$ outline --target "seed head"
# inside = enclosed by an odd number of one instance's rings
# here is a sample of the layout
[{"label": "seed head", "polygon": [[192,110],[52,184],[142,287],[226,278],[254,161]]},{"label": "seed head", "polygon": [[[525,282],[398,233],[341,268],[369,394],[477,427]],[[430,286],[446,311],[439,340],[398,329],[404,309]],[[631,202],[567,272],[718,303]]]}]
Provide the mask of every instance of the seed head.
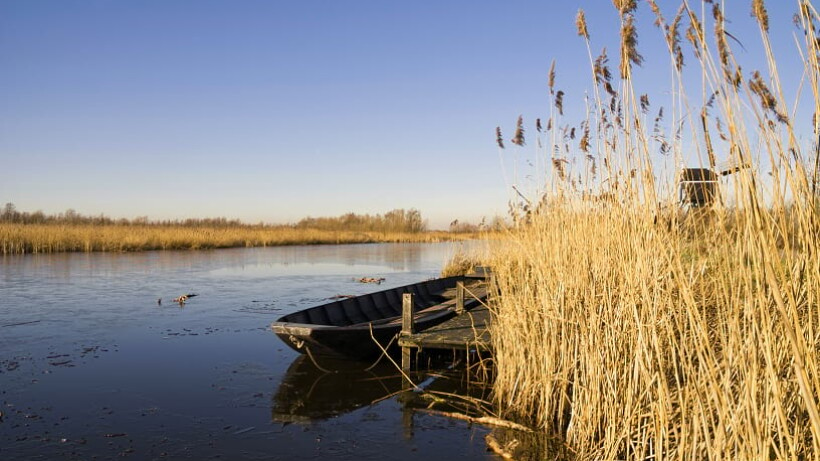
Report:
[{"label": "seed head", "polygon": [[656,18],[653,24],[658,27],[662,26],[666,22],[661,12],[659,7],[655,1],[656,0],[648,0],[650,7]]},{"label": "seed head", "polygon": [[689,9],[688,13],[690,23],[686,33],[686,39],[690,42],[697,57],[701,57],[701,50],[705,44],[703,27],[694,12]]},{"label": "seed head", "polygon": [[714,33],[721,63],[725,68],[729,63],[729,47],[726,38],[726,34],[723,14],[722,11],[718,5],[713,5],[713,16],[715,20]]},{"label": "seed head", "polygon": [[637,0],[613,0],[613,4],[622,16],[631,13],[635,11],[637,7]]},{"label": "seed head", "polygon": [[503,142],[502,133],[500,127],[496,127],[496,141],[499,148],[504,149],[505,147]]},{"label": "seed head", "polygon": [[606,48],[603,48],[601,53],[595,60],[593,66],[594,73],[595,75],[596,83],[609,82],[611,81],[611,73],[608,67],[608,58]]},{"label": "seed head", "polygon": [[576,18],[576,26],[578,33],[578,35],[584,37],[587,41],[590,38],[585,17],[585,13],[584,13],[583,9],[579,9]]},{"label": "seed head", "polygon": [[764,4],[763,0],[752,0],[752,16],[756,18],[761,27],[765,32],[769,32],[768,14]]},{"label": "seed head", "polygon": [[556,93],[555,98],[555,105],[558,110],[560,115],[563,115],[563,99],[564,93],[561,89]]},{"label": "seed head", "polygon": [[579,144],[579,148],[584,152],[588,153],[590,148],[590,135],[589,126],[584,126],[584,132],[580,140]]},{"label": "seed head", "polygon": [[510,141],[518,146],[522,146],[526,145],[524,135],[525,131],[523,127],[523,116],[519,116],[517,121],[516,128],[513,139]]},{"label": "seed head", "polygon": [[680,23],[683,16],[684,8],[684,4],[682,4],[677,13],[671,25],[666,27],[666,38],[669,48],[674,56],[675,60],[675,65],[678,71],[682,69],[684,62],[683,53],[680,44],[681,44],[680,31]]},{"label": "seed head", "polygon": [[650,105],[649,98],[647,94],[642,94],[640,97],[640,103],[641,109],[644,114],[646,114],[648,110]]},{"label": "seed head", "polygon": [[631,73],[631,65],[634,64],[640,66],[644,60],[637,50],[638,39],[637,30],[634,23],[634,18],[630,13],[624,17],[623,24],[621,30],[621,53],[620,72],[621,78],[627,78]]},{"label": "seed head", "polygon": [[778,120],[782,123],[788,122],[788,117],[777,109],[777,101],[771,92],[758,71],[755,71],[749,81],[749,89],[757,95],[763,108],[773,113]]}]

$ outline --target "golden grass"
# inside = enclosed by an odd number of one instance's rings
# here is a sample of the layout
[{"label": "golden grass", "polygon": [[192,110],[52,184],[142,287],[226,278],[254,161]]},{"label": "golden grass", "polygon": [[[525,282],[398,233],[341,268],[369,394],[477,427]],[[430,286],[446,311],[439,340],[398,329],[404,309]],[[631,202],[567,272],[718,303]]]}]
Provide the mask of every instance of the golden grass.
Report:
[{"label": "golden grass", "polygon": [[[446,262],[444,267],[441,272],[441,277],[446,277],[462,275],[474,272],[477,267],[486,265],[487,258],[486,254],[475,251],[470,252],[460,251],[455,254]],[[488,238],[489,234],[486,234],[482,237]]]},{"label": "golden grass", "polygon": [[364,232],[320,230],[286,227],[232,227],[182,226],[58,224],[26,224],[0,223],[0,254],[50,253],[55,252],[89,252],[96,251],[119,252],[154,250],[187,250],[240,247],[255,247],[293,245],[413,242],[423,242],[427,243],[475,238],[475,235],[432,231],[428,232]]},{"label": "golden grass", "polygon": [[[492,302],[496,374],[495,399],[503,412],[563,438],[576,459],[665,459],[700,460],[819,459],[820,447],[820,224],[809,150],[798,144],[778,82],[777,69],[768,44],[769,25],[763,2],[754,2],[769,65],[767,80],[750,72],[750,80],[741,81],[721,23],[713,29],[720,35],[710,46],[703,42],[705,19],[691,16],[690,36],[697,52],[707,90],[704,108],[690,108],[671,123],[697,119],[709,109],[710,123],[725,127],[725,151],[730,161],[752,164],[723,181],[724,199],[705,209],[679,209],[655,178],[652,128],[645,123],[629,76],[634,50],[624,52],[624,78],[611,106],[600,97],[599,85],[611,95],[609,77],[598,78],[588,127],[594,128],[590,149],[608,181],[590,179],[580,188],[571,178],[580,174],[554,170],[543,198],[526,202],[520,211],[518,229],[494,245],[491,259],[498,291]],[[809,2],[800,2],[800,21],[806,33],[803,52],[807,62],[803,77],[807,90],[800,98],[820,114],[820,49],[814,35],[819,17]],[[751,146],[758,146],[772,178],[766,188],[760,161],[750,161]],[[666,147],[680,160],[681,140],[665,139]],[[684,99],[687,87],[676,76],[672,93]],[[673,73],[679,63],[676,39],[669,46]],[[704,133],[694,129],[690,146],[705,146]],[[625,49],[636,46],[631,32],[622,35]],[[615,2],[622,14],[629,14],[629,2]],[[723,22],[722,11],[714,11],[714,22]],[[677,107],[689,107],[690,102],[679,98]],[[609,73],[595,68],[596,77]]]}]

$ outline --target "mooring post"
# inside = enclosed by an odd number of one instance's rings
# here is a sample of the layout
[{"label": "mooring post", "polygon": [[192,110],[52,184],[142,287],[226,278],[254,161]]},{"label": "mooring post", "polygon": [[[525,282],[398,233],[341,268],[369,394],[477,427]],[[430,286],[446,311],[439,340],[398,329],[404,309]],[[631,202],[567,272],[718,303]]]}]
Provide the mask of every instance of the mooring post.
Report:
[{"label": "mooring post", "polygon": [[458,281],[456,285],[456,304],[455,311],[457,315],[463,314],[465,311],[464,303],[465,299],[465,289],[463,281]]},{"label": "mooring post", "polygon": [[[402,300],[402,323],[401,336],[408,336],[415,333],[414,316],[414,295],[411,293],[404,293]],[[409,347],[402,347],[402,370],[409,371],[411,367],[411,351]]]}]

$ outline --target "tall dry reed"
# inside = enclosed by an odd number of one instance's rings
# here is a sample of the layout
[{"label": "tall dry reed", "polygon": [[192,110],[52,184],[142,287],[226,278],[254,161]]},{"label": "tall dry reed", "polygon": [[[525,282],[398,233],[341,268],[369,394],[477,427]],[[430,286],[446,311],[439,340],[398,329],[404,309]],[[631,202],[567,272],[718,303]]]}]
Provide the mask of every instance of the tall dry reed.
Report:
[{"label": "tall dry reed", "polygon": [[297,228],[285,226],[277,227],[260,227],[246,226],[234,227],[130,225],[56,224],[30,224],[0,223],[0,254],[18,254],[68,252],[93,252],[97,251],[118,252],[153,250],[188,250],[242,247],[255,247],[295,245],[416,242],[425,243],[468,239],[476,236],[472,234],[455,234],[439,231],[413,232],[375,232]]},{"label": "tall dry reed", "polygon": [[[754,0],[752,11],[758,22],[768,68],[742,72],[734,57],[720,4],[708,2],[696,10],[685,2],[668,23],[655,3],[649,2],[668,47],[674,84],[670,126],[686,125],[693,135],[685,144],[679,136],[662,135],[659,120],[648,113],[649,99],[634,89],[631,66],[640,63],[633,20],[634,2],[614,1],[621,19],[620,81],[613,78],[604,55],[591,59],[595,89],[583,130],[591,130],[587,145],[573,145],[571,151],[588,162],[562,162],[550,174],[542,195],[516,207],[519,225],[510,238],[495,245],[492,263],[499,292],[492,307],[496,370],[495,397],[502,410],[561,437],[578,459],[820,459],[820,226],[816,193],[817,168],[810,148],[798,142],[798,129],[817,139],[817,116],[810,127],[796,121],[783,96],[779,73],[769,40],[769,19],[762,0]],[[657,150],[666,150],[678,167],[684,163],[683,148],[702,151],[703,165],[714,168],[723,161],[738,167],[721,182],[721,195],[710,207],[679,208],[674,187],[660,181]],[[796,17],[806,67],[788,75],[805,82],[800,102],[820,114],[820,52],[815,33],[820,18],[810,2],[800,1]],[[691,87],[681,75],[681,45],[693,50],[703,79]],[[578,15],[579,35],[588,42],[590,34],[582,13]],[[720,133],[720,153],[707,137],[709,130]],[[546,145],[547,156],[566,152],[558,135],[559,149]],[[687,23],[687,45],[678,32]],[[698,105],[688,93],[704,97]],[[596,176],[588,170],[601,164]]]}]

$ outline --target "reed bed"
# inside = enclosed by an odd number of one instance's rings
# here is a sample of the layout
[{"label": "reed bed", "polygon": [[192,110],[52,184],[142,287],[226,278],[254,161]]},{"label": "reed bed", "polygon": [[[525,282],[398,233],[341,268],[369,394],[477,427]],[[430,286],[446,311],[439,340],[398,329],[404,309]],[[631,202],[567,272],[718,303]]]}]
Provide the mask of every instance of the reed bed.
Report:
[{"label": "reed bed", "polygon": [[[669,125],[691,127],[691,140],[659,135],[643,106],[649,102],[632,87],[632,66],[641,62],[633,18],[635,2],[613,1],[621,18],[621,57],[616,80],[603,58],[591,58],[594,86],[587,118],[567,151],[568,139],[542,127],[559,125],[559,106],[536,131],[546,146],[547,186],[535,197],[523,194],[514,209],[519,224],[506,239],[495,242],[491,259],[498,291],[492,302],[496,376],[494,398],[504,414],[562,438],[574,459],[790,459],[820,459],[820,245],[814,145],[806,147],[796,140],[801,124],[782,96],[778,70],[768,42],[768,16],[762,0],[752,2],[768,67],[759,72],[740,72],[726,35],[723,7],[709,1],[693,9],[685,2],[668,21],[654,2],[649,2],[669,51],[676,107]],[[721,194],[708,207],[680,208],[673,189],[659,181],[657,149],[681,166],[684,148],[701,151],[705,166],[714,169],[720,159],[744,166],[721,181]],[[795,18],[806,67],[789,75],[804,82],[799,100],[820,114],[817,26],[819,16],[809,1],[799,1]],[[702,77],[692,90],[681,77],[682,47],[693,49]],[[582,11],[578,18],[579,35],[589,44],[590,33]],[[713,149],[710,129],[721,133],[721,155]],[[514,144],[524,146],[523,130],[517,129]],[[807,131],[817,140],[816,116]],[[689,91],[703,99],[685,99]],[[599,177],[589,170],[597,165]]]},{"label": "reed bed", "polygon": [[437,231],[417,232],[377,232],[311,229],[288,227],[234,227],[127,225],[55,224],[28,224],[0,223],[0,254],[18,254],[68,252],[123,252],[153,250],[188,250],[245,247],[258,247],[292,245],[413,242],[428,243],[466,239],[471,236]]}]

